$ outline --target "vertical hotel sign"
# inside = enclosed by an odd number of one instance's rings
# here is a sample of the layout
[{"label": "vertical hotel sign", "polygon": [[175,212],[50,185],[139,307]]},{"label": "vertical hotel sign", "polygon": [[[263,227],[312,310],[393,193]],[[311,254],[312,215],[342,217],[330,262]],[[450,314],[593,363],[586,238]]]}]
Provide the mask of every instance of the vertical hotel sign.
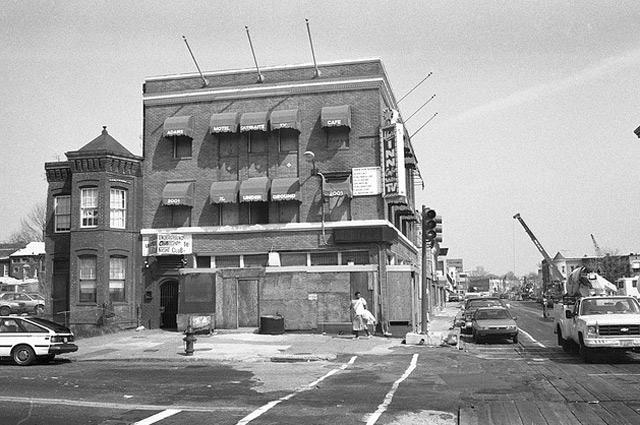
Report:
[{"label": "vertical hotel sign", "polygon": [[402,124],[397,123],[380,129],[380,133],[383,170],[383,194],[385,197],[406,196],[406,172],[404,164],[404,129]]}]

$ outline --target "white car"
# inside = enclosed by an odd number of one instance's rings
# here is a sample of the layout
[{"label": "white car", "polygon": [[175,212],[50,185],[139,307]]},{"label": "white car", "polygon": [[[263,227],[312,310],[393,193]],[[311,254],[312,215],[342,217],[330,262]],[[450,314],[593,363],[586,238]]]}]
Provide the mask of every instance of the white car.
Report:
[{"label": "white car", "polygon": [[74,343],[74,335],[68,328],[56,323],[39,317],[19,316],[0,316],[0,357],[10,357],[17,365],[26,366],[37,360],[51,361],[56,355],[78,351],[78,347]]}]

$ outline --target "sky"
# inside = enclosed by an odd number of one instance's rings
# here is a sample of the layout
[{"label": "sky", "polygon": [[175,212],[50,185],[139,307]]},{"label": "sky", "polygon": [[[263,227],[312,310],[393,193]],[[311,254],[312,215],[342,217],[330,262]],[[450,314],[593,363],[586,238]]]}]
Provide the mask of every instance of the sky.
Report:
[{"label": "sky", "polygon": [[[443,246],[449,247],[449,258],[462,258],[467,271],[480,266],[494,274],[535,272],[542,257],[513,216],[518,211],[552,257],[557,251],[567,256],[594,255],[591,233],[603,249],[619,254],[640,253],[640,141],[632,131],[640,125],[640,9],[635,1],[485,1],[479,2],[423,1],[186,1],[5,1],[0,19],[0,61],[2,65],[0,118],[3,128],[0,167],[0,240],[6,240],[36,203],[46,198],[45,162],[65,160],[64,152],[77,150],[99,135],[104,124],[111,135],[134,154],[141,154],[142,116],[142,84],[147,77],[196,72],[195,66],[181,36],[186,36],[203,72],[254,67],[245,27],[249,28],[260,67],[313,62],[304,18],[308,19],[318,62],[381,57],[398,100],[430,73],[434,73],[398,104],[405,120],[435,94],[435,98],[406,122],[414,146],[425,187],[417,192],[416,208],[426,205],[443,217]],[[437,116],[422,129],[418,129],[437,112]]]}]

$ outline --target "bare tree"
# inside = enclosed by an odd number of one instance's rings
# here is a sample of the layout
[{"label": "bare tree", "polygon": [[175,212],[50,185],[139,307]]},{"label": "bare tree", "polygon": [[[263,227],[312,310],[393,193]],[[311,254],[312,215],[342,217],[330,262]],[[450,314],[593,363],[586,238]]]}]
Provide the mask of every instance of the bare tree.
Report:
[{"label": "bare tree", "polygon": [[30,242],[40,242],[44,241],[44,235],[46,224],[46,201],[40,201],[35,204],[27,215],[21,219],[20,229],[16,231],[9,236],[8,242],[22,243],[26,244]]}]

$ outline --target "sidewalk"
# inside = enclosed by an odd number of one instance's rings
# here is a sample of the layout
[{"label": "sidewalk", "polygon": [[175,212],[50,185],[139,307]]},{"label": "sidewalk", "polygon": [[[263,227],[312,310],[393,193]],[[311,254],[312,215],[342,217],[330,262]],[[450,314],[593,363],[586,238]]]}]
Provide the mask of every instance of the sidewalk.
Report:
[{"label": "sidewalk", "polygon": [[[385,354],[403,343],[404,335],[391,337],[376,336],[355,340],[349,335],[337,335],[289,332],[279,335],[267,335],[255,333],[254,329],[226,330],[217,330],[212,335],[197,334],[193,356],[185,356],[184,333],[154,329],[144,329],[139,331],[131,330],[89,338],[80,338],[76,340],[79,351],[61,356],[76,361],[151,360],[164,361],[184,361],[197,360],[227,362],[283,362],[333,360],[340,354]],[[436,312],[432,315],[429,326],[429,336],[424,344],[428,346],[439,346],[448,333],[458,309],[448,306],[441,311]]]}]

